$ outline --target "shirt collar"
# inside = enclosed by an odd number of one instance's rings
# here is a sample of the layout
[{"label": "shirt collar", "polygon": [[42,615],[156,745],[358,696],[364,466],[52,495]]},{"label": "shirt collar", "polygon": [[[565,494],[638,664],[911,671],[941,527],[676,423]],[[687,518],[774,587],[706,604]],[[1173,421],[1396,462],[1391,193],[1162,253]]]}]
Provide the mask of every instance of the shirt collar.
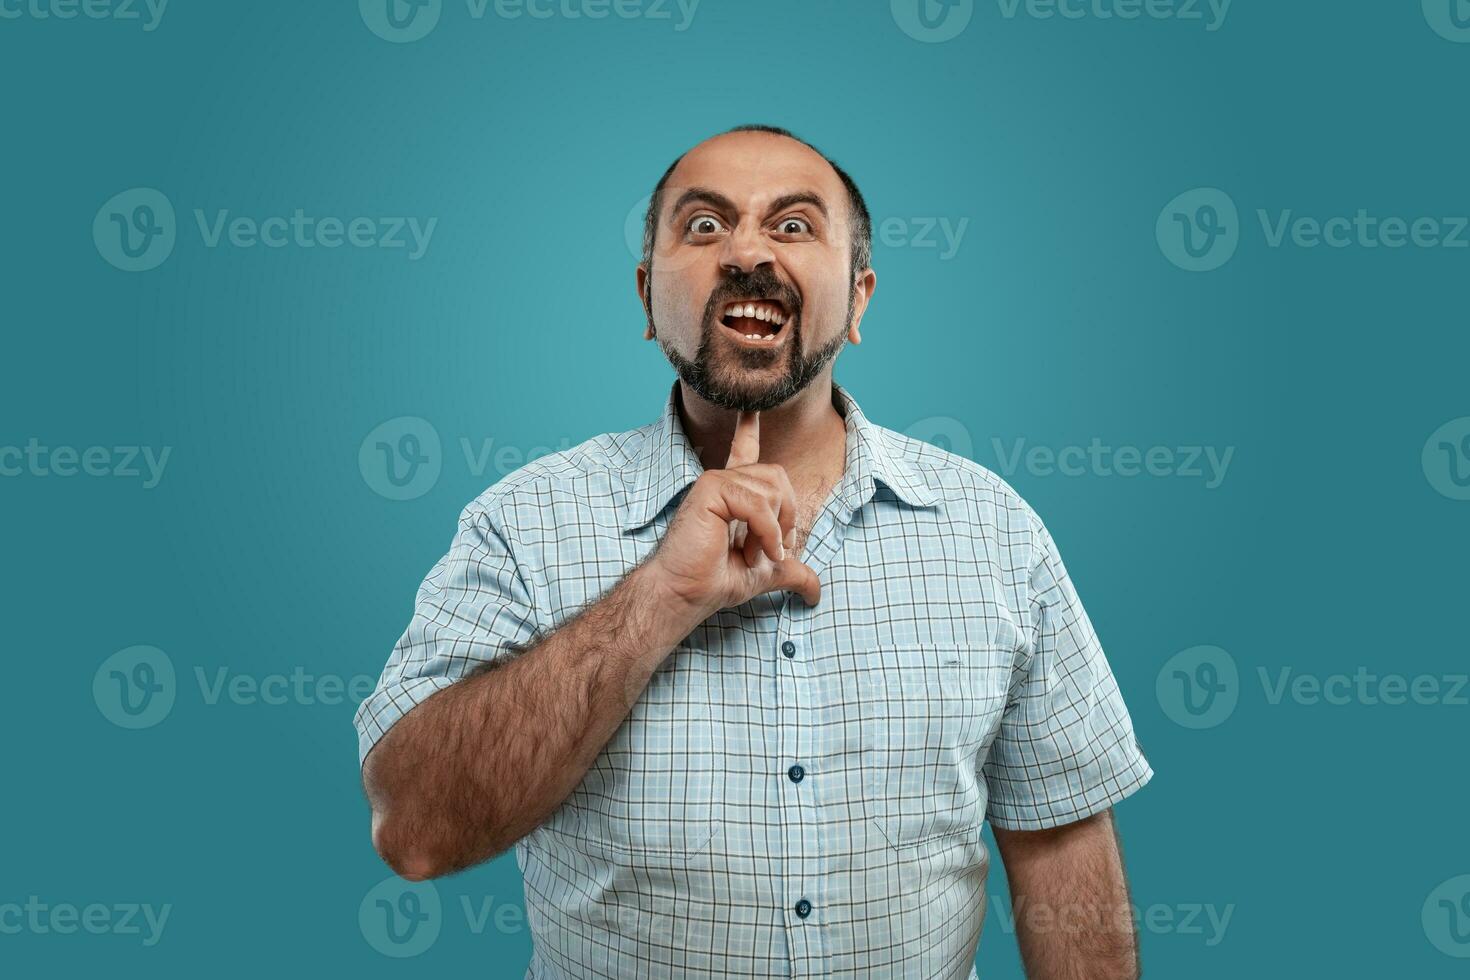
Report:
[{"label": "shirt collar", "polygon": [[[642,446],[623,473],[629,490],[623,524],[624,530],[633,530],[648,524],[668,506],[671,500],[696,480],[705,470],[684,430],[678,411],[678,381],[672,384],[661,418],[652,426]],[[854,511],[872,499],[877,483],[887,487],[900,501],[915,507],[933,506],[939,497],[906,460],[896,453],[889,443],[885,430],[868,421],[851,395],[834,381],[832,387],[834,404],[844,417],[846,432],[845,471],[837,494],[849,511]]]}]

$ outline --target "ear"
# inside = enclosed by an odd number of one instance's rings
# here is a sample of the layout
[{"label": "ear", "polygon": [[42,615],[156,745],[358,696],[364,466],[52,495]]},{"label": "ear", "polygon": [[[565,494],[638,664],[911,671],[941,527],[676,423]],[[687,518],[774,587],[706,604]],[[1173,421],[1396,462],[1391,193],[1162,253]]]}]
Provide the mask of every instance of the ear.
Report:
[{"label": "ear", "polygon": [[876,287],[876,274],[871,268],[867,268],[857,275],[854,281],[853,316],[849,329],[849,341],[854,344],[861,344],[859,326],[864,313]]},{"label": "ear", "polygon": [[646,322],[643,339],[647,340],[654,339],[655,333],[651,308],[651,276],[650,271],[645,263],[639,263],[636,270],[636,288],[639,299],[644,309]]}]

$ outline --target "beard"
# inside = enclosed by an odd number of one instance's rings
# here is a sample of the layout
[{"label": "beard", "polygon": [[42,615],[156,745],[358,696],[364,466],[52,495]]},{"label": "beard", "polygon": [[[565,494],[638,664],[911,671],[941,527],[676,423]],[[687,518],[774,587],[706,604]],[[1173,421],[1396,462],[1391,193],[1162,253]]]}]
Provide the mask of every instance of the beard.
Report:
[{"label": "beard", "polygon": [[[847,311],[842,330],[818,350],[803,353],[804,324],[799,296],[764,265],[751,274],[738,273],[727,276],[711,294],[703,315],[699,345],[692,360],[683,356],[654,331],[662,350],[684,383],[701,398],[714,405],[731,411],[762,412],[777,407],[805,389],[833,361],[845,344],[854,311],[856,286],[850,286]],[[775,299],[781,301],[790,315],[782,329],[794,332],[781,349],[767,350],[743,348],[714,341],[721,309],[737,298]],[[784,358],[784,371],[776,378],[763,381],[741,376],[767,368]]]}]

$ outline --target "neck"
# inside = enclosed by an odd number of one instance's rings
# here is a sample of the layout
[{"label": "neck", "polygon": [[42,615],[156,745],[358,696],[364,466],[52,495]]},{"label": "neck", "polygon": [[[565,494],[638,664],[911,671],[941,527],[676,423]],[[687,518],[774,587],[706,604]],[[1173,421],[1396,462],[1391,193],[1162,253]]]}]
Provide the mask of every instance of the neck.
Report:
[{"label": "neck", "polygon": [[[844,420],[834,405],[830,370],[816,378],[803,391],[777,407],[760,413],[760,463],[777,463],[795,472],[827,467],[833,457],[840,461],[845,455],[846,430]],[[723,468],[729,454],[737,412],[714,405],[696,394],[680,380],[680,417],[686,433],[706,469]]]}]

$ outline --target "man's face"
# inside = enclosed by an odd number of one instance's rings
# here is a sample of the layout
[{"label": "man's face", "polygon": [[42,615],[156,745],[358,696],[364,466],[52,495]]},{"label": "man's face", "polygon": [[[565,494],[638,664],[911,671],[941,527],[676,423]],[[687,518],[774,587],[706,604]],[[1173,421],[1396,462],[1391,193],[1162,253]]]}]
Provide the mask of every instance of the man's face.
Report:
[{"label": "man's face", "polygon": [[685,383],[701,397],[723,408],[762,412],[783,403],[824,373],[846,340],[859,341],[858,325],[875,281],[870,269],[855,278],[851,268],[851,234],[848,192],[824,158],[795,140],[766,133],[733,133],[716,137],[687,152],[665,186],[650,269],[639,265],[638,284],[652,332]]}]

